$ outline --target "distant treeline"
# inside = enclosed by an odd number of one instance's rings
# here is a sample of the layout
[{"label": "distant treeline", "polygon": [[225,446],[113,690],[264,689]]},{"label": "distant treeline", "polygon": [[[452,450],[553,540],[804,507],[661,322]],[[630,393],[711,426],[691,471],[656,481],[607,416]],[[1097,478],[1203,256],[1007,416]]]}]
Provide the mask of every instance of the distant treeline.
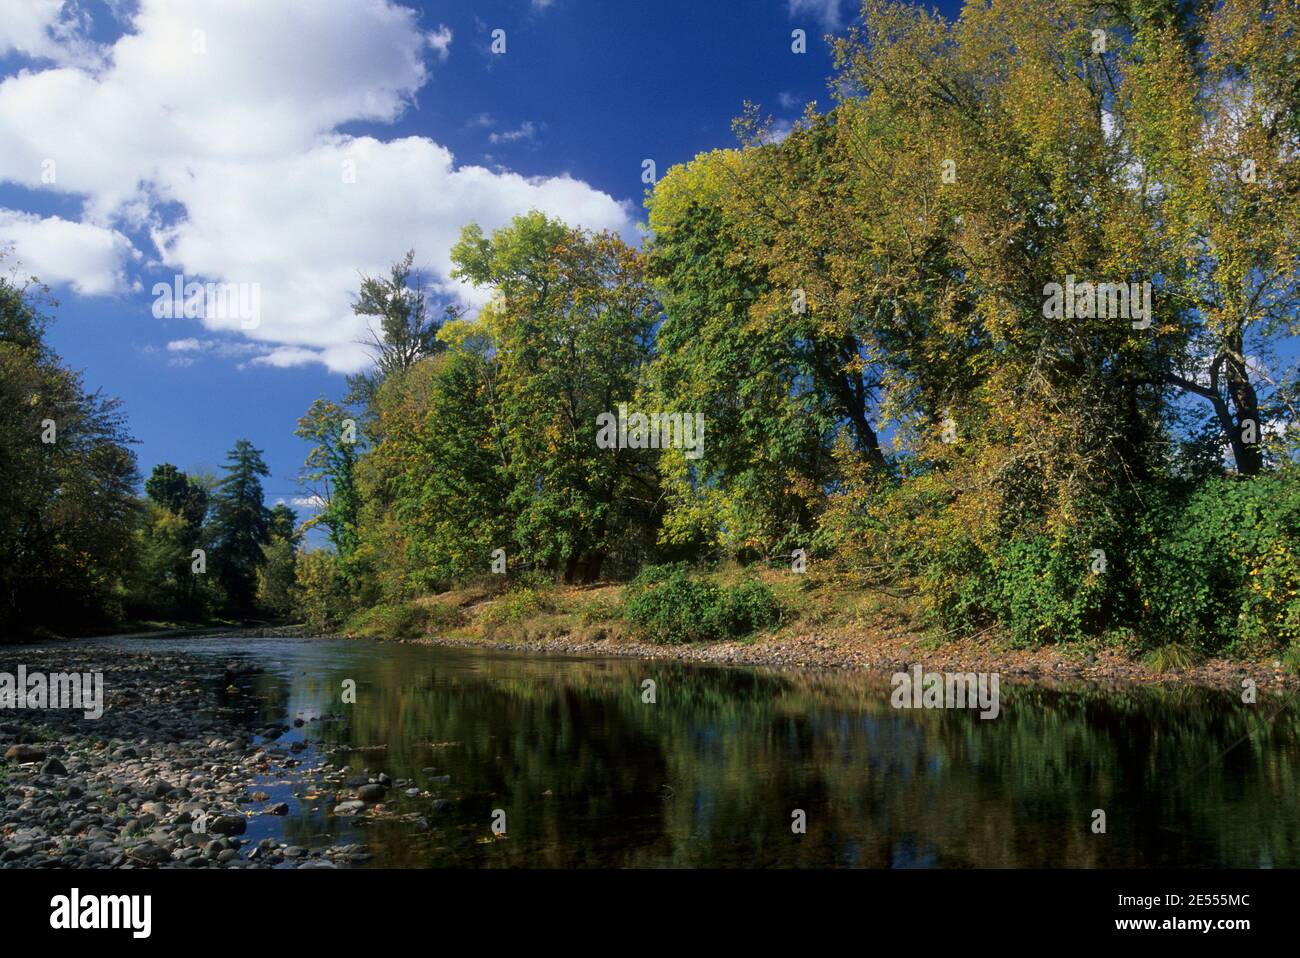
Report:
[{"label": "distant treeline", "polygon": [[43,632],[75,633],[141,620],[206,620],[221,614],[242,617],[267,611],[275,602],[277,583],[288,589],[294,582],[294,554],[300,542],[294,513],[287,506],[265,509],[260,478],[268,474],[259,452],[243,439],[233,447],[223,476],[187,476],[168,463],[155,468],[139,497],[140,478],[119,402],[85,390],[79,375],[67,369],[44,341],[47,288],[0,277],[0,543],[0,638],[13,639]]},{"label": "distant treeline", "polygon": [[[1296,375],[1284,352],[1300,321],[1300,12],[1294,4],[998,0],[970,5],[955,23],[906,4],[867,0],[863,26],[837,42],[832,105],[781,131],[752,108],[736,123],[741,145],[670,169],[647,196],[649,239],[642,250],[532,212],[489,234],[470,224],[452,252],[453,277],[492,292],[476,318],[438,312],[409,255],[387,275],[364,279],[354,309],[370,323],[376,362],[341,401],[317,400],[298,427],[313,446],[303,478],[316,488],[331,549],[301,553],[285,535],[262,600],[326,623],[486,576],[502,561],[512,582],[623,579],[657,563],[807,562],[808,574],[910,594],[938,631],[967,633],[996,626],[1024,644],[1089,637],[1137,646],[1246,653],[1283,648],[1300,639],[1300,484],[1296,484]],[[213,537],[239,570],[262,560]],[[126,521],[103,555],[110,564],[132,537]],[[31,437],[41,409],[29,403],[21,427]],[[701,442],[680,440],[702,416]]]}]

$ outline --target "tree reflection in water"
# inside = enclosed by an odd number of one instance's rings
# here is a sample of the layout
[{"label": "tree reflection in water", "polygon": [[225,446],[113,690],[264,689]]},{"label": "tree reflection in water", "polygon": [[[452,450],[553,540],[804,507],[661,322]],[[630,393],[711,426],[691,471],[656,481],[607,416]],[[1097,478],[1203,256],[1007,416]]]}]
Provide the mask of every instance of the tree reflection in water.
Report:
[{"label": "tree reflection in water", "polygon": [[[403,821],[361,827],[378,867],[1145,867],[1166,865],[1248,867],[1300,865],[1300,720],[1289,706],[1269,723],[1236,695],[1197,689],[1057,687],[1003,683],[1001,716],[985,722],[972,710],[902,711],[890,708],[888,677],[800,674],[621,659],[587,660],[455,649],[321,640],[214,645],[212,650],[267,660],[259,685],[266,721],[323,714],[308,730],[333,746],[387,746],[386,750],[348,752],[351,765],[411,779],[457,804],[451,813],[434,814],[429,799],[396,798],[393,807],[422,814],[433,827],[422,831]],[[323,811],[283,821],[289,842],[346,826]],[[506,810],[508,835],[493,839],[489,822],[494,808]],[[1106,810],[1108,834],[1095,836],[1089,829],[1093,808]],[[339,691],[345,678],[357,682],[357,704],[341,705]],[[807,834],[791,834],[791,811],[807,811]],[[648,677],[657,683],[657,703],[643,704],[640,684]]]}]

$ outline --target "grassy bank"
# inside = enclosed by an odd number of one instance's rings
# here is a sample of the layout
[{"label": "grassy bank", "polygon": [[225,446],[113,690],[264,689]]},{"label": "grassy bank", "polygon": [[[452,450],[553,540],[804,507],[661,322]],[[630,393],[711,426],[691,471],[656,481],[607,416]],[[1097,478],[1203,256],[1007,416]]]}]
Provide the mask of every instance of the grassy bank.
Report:
[{"label": "grassy bank", "polygon": [[[1135,640],[1068,642],[1026,648],[995,627],[973,635],[945,635],[921,627],[910,597],[777,570],[727,569],[688,578],[709,591],[684,593],[681,581],[577,586],[521,586],[490,580],[400,604],[374,607],[353,616],[341,631],[355,637],[591,655],[646,656],[722,664],[894,672],[918,663],[931,670],[996,672],[1028,679],[1077,679],[1202,685],[1239,689],[1247,677],[1264,690],[1300,687],[1295,657],[1283,654],[1234,659],[1201,657],[1179,645],[1143,651]],[[716,619],[738,593],[762,607],[759,590],[771,596],[776,615],[751,629],[742,617],[731,620],[735,633],[694,639],[689,624],[658,615],[655,598],[686,605],[684,619]]]}]

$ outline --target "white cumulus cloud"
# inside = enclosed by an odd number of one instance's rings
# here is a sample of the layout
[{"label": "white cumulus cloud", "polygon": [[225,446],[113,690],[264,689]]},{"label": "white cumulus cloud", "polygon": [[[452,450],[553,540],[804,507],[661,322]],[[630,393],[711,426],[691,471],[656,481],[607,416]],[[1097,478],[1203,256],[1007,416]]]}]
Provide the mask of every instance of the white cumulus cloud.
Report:
[{"label": "white cumulus cloud", "polygon": [[93,63],[101,56],[98,47],[83,36],[88,22],[85,14],[70,0],[0,0],[0,57],[14,52],[28,57],[64,62]]},{"label": "white cumulus cloud", "polygon": [[36,276],[44,282],[52,284],[66,283],[81,295],[99,295],[128,291],[131,287],[125,272],[125,263],[139,256],[127,237],[118,231],[94,225],[0,208],[0,249],[15,250],[23,274]]},{"label": "white cumulus cloud", "polygon": [[469,220],[494,229],[521,212],[536,208],[586,228],[628,230],[633,216],[625,204],[567,175],[528,178],[508,171],[457,165],[450,151],[426,135],[388,139],[339,133],[345,123],[392,123],[416,106],[416,95],[437,96],[429,62],[446,60],[452,38],[447,27],[423,28],[415,11],[386,0],[140,0],[124,35],[95,62],[73,52],[86,46],[60,24],[70,23],[62,4],[42,3],[36,27],[0,27],[0,42],[33,59],[0,84],[0,181],[71,196],[82,203],[81,223],[8,212],[0,219],[27,270],[90,295],[121,290],[137,253],[128,234],[149,254],[147,286],[176,272],[189,280],[258,284],[261,322],[243,330],[238,319],[210,316],[197,323],[260,343],[256,362],[279,367],[319,361],[336,371],[355,371],[367,361],[358,341],[365,326],[349,309],[359,273],[378,273],[412,247],[441,290],[477,306],[482,296],[449,280],[449,248]]}]

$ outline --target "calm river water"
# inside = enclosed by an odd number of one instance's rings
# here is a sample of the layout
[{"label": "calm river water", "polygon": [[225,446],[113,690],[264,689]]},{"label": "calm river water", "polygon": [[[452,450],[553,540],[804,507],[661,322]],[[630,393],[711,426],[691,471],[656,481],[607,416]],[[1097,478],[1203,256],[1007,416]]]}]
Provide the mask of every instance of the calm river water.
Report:
[{"label": "calm river water", "polygon": [[[1199,690],[1060,688],[1002,683],[1000,716],[982,721],[974,711],[892,709],[886,679],[691,666],[661,661],[574,658],[350,641],[221,639],[148,644],[252,663],[262,670],[247,678],[250,723],[321,717],[285,736],[364,750],[332,754],[332,760],[406,779],[455,802],[454,812],[433,815],[430,799],[394,798],[395,810],[423,814],[435,827],[423,830],[405,821],[369,824],[331,815],[332,802],[275,789],[292,806],[290,816],[253,818],[249,838],[271,833],[302,846],[362,840],[379,867],[941,867],[1300,866],[1300,714],[1267,702],[1247,708],[1233,694]],[[494,839],[490,826],[495,808],[506,812],[506,837]],[[1093,809],[1106,812],[1107,834],[1091,832]],[[806,812],[807,834],[792,834],[792,811]],[[356,681],[356,704],[340,701],[344,681]],[[657,702],[643,703],[642,682],[655,681]],[[302,756],[319,761],[320,747]]]}]

